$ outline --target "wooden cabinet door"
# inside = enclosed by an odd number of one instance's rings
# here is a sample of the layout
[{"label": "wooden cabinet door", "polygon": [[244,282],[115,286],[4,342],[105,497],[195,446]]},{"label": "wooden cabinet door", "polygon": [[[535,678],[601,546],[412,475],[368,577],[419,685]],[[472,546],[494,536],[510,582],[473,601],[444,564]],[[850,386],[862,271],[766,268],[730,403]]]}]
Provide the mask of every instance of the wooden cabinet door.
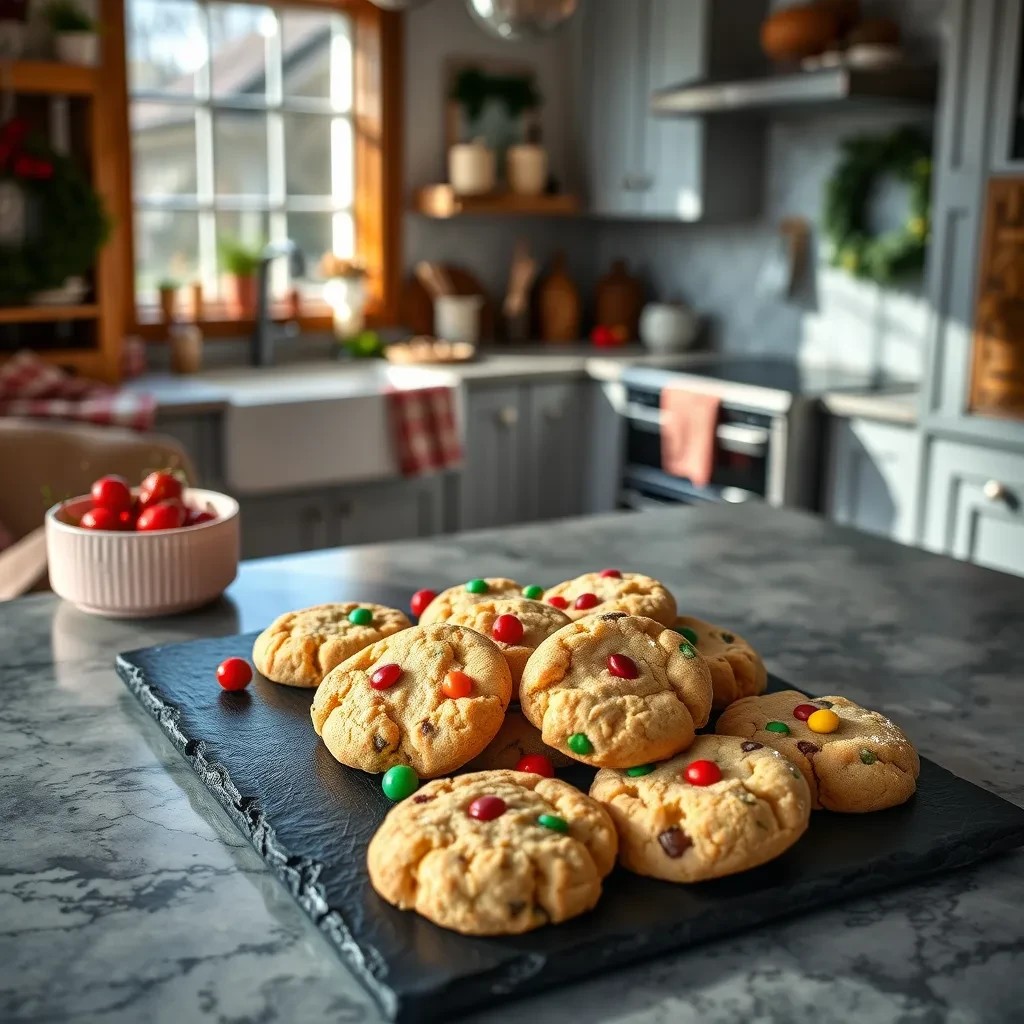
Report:
[{"label": "wooden cabinet door", "polygon": [[467,392],[464,445],[465,454],[460,493],[460,527],[468,529],[505,525],[521,521],[526,505],[523,490],[525,478],[523,441],[524,429],[521,390],[515,387],[471,389]]},{"label": "wooden cabinet door", "polygon": [[649,14],[650,0],[588,0],[583,9],[584,24],[583,29],[583,114],[587,128],[585,136],[585,167],[591,212],[614,216],[631,216],[641,213],[642,199],[639,184],[643,169],[643,132],[646,104],[647,77],[642,66],[645,38],[643,32]]},{"label": "wooden cabinet door", "polygon": [[525,405],[528,411],[528,424],[524,440],[526,451],[525,463],[527,507],[524,512],[527,519],[544,520],[580,514],[584,509],[583,478],[585,415],[581,382],[571,380],[531,385],[526,390]]},{"label": "wooden cabinet door", "polygon": [[1024,454],[990,449],[940,439],[934,442],[930,455],[924,540],[933,549],[988,567],[1024,576]]},{"label": "wooden cabinet door", "polygon": [[917,481],[918,448],[917,433],[913,427],[867,420],[833,418],[830,425],[825,506],[830,517],[838,523],[905,543],[912,543],[915,535],[915,500]]}]

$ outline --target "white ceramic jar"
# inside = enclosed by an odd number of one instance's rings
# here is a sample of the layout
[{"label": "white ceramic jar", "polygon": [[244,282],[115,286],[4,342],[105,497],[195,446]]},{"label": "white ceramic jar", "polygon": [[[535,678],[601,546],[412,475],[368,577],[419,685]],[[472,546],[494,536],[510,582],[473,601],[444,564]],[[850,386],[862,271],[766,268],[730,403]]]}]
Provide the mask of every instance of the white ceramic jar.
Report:
[{"label": "white ceramic jar", "polygon": [[692,310],[681,304],[652,302],[645,306],[640,316],[639,331],[642,343],[653,352],[662,353],[672,353],[684,351],[693,345],[697,337],[700,320]]},{"label": "white ceramic jar", "polygon": [[495,154],[481,138],[471,142],[452,145],[448,155],[448,181],[457,195],[482,195],[493,191],[495,186]]},{"label": "white ceramic jar", "polygon": [[434,299],[434,329],[437,338],[452,343],[465,343],[475,346],[479,343],[480,329],[480,315],[484,300],[481,295],[440,295]]},{"label": "white ceramic jar", "polygon": [[512,192],[526,196],[535,196],[543,194],[547,185],[548,177],[548,154],[545,148],[538,144],[527,143],[511,146],[506,153],[508,183]]}]

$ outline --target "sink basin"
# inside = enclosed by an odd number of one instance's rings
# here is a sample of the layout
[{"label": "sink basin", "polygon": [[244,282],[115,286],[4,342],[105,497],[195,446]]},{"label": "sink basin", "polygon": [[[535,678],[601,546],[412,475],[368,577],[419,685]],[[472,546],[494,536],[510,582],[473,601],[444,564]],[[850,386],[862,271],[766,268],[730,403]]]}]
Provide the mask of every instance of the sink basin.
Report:
[{"label": "sink basin", "polygon": [[451,383],[451,378],[441,373],[374,363],[355,366],[328,362],[245,370],[207,371],[200,378],[224,393],[229,401],[224,417],[224,480],[233,494],[249,495],[393,477],[399,473],[393,449],[386,394],[387,390]]}]

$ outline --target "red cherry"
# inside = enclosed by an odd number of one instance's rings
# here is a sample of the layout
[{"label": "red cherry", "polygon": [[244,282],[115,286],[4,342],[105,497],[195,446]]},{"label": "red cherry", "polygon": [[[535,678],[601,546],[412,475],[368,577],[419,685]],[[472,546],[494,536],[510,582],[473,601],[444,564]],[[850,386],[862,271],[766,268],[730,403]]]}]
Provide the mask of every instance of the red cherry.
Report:
[{"label": "red cherry", "polygon": [[370,687],[376,690],[383,690],[389,688],[397,682],[402,673],[402,668],[398,664],[390,663],[378,668],[372,675],[370,679]]},{"label": "red cherry", "polygon": [[122,531],[122,526],[119,513],[111,509],[102,506],[92,508],[84,513],[80,519],[79,526],[84,529],[104,531]]},{"label": "red cherry", "polygon": [[216,678],[221,687],[229,691],[236,691],[244,689],[252,679],[253,673],[250,664],[244,659],[240,657],[230,657],[222,662],[216,669]]},{"label": "red cherry", "polygon": [[552,606],[561,610],[568,608],[568,601],[563,597],[556,595],[547,599],[547,603]]},{"label": "red cherry", "polygon": [[814,713],[820,709],[813,705],[804,703],[794,707],[793,714],[795,718],[802,721],[806,721]]},{"label": "red cherry", "polygon": [[136,526],[136,531],[143,532],[177,529],[184,525],[186,516],[185,508],[178,500],[161,501],[144,508],[139,515]]},{"label": "red cherry", "polygon": [[434,591],[427,589],[421,589],[414,593],[410,602],[410,607],[412,614],[418,618],[422,615],[431,602],[435,599],[437,595]]},{"label": "red cherry", "polygon": [[205,509],[188,508],[184,525],[189,526],[201,525],[202,523],[215,521],[217,517],[214,513]]},{"label": "red cherry", "polygon": [[541,754],[527,754],[520,759],[515,766],[515,770],[521,772],[537,774],[547,778],[554,778],[554,768],[549,758]]},{"label": "red cherry", "polygon": [[517,644],[522,640],[524,633],[524,628],[520,620],[514,614],[504,614],[497,617],[492,626],[492,636],[494,640],[508,644]]},{"label": "red cherry", "polygon": [[121,530],[134,531],[136,527],[138,515],[138,510],[134,504],[129,508],[119,512],[118,516]]},{"label": "red cherry", "polygon": [[600,577],[607,578],[622,578],[622,574],[620,570],[607,568],[600,572]]},{"label": "red cherry", "polygon": [[139,504],[144,508],[158,502],[181,499],[183,492],[183,486],[181,480],[171,472],[165,471],[158,471],[149,474],[142,482],[139,491]]},{"label": "red cherry", "polygon": [[133,500],[130,488],[125,478],[117,475],[109,475],[100,478],[93,483],[90,492],[95,507],[102,507],[115,512],[130,510]]},{"label": "red cherry", "polygon": [[615,653],[608,656],[607,664],[608,671],[614,676],[621,678],[630,680],[635,679],[639,676],[639,670],[635,662],[629,657],[622,654]]},{"label": "red cherry", "polygon": [[503,815],[507,808],[505,801],[498,797],[489,795],[476,798],[468,805],[467,814],[480,821],[491,821]]},{"label": "red cherry", "polygon": [[721,771],[715,762],[707,760],[696,760],[687,766],[684,773],[686,781],[695,786],[708,786],[721,780],[722,776]]},{"label": "red cherry", "polygon": [[578,610],[586,610],[594,607],[600,603],[598,597],[592,593],[583,593],[574,601],[574,608]]}]

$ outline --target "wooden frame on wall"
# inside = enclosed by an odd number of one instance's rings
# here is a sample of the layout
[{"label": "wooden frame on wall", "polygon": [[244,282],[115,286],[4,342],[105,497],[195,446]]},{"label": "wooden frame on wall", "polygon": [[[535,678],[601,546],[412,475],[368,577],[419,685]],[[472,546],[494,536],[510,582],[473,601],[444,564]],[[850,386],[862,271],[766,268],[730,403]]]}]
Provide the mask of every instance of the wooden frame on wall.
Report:
[{"label": "wooden frame on wall", "polygon": [[[401,264],[401,221],[403,205],[403,15],[382,10],[368,0],[282,0],[289,5],[330,8],[348,13],[355,25],[354,109],[356,188],[354,211],[356,230],[356,256],[369,270],[367,321],[371,327],[397,323]],[[118,11],[107,37],[110,45],[121,50],[119,82],[110,83],[118,89],[120,115],[111,131],[114,156],[122,183],[116,210],[117,221],[127,226],[133,224],[131,145],[128,115],[127,62],[123,0],[115,0]],[[146,340],[163,341],[166,337],[165,325],[140,321],[135,296],[134,232],[129,226],[117,248],[117,261],[125,282],[125,323]],[[206,337],[237,337],[252,331],[253,321],[216,319],[198,321]],[[325,304],[322,312],[302,316],[298,322],[304,331],[330,330],[333,319]]]}]

